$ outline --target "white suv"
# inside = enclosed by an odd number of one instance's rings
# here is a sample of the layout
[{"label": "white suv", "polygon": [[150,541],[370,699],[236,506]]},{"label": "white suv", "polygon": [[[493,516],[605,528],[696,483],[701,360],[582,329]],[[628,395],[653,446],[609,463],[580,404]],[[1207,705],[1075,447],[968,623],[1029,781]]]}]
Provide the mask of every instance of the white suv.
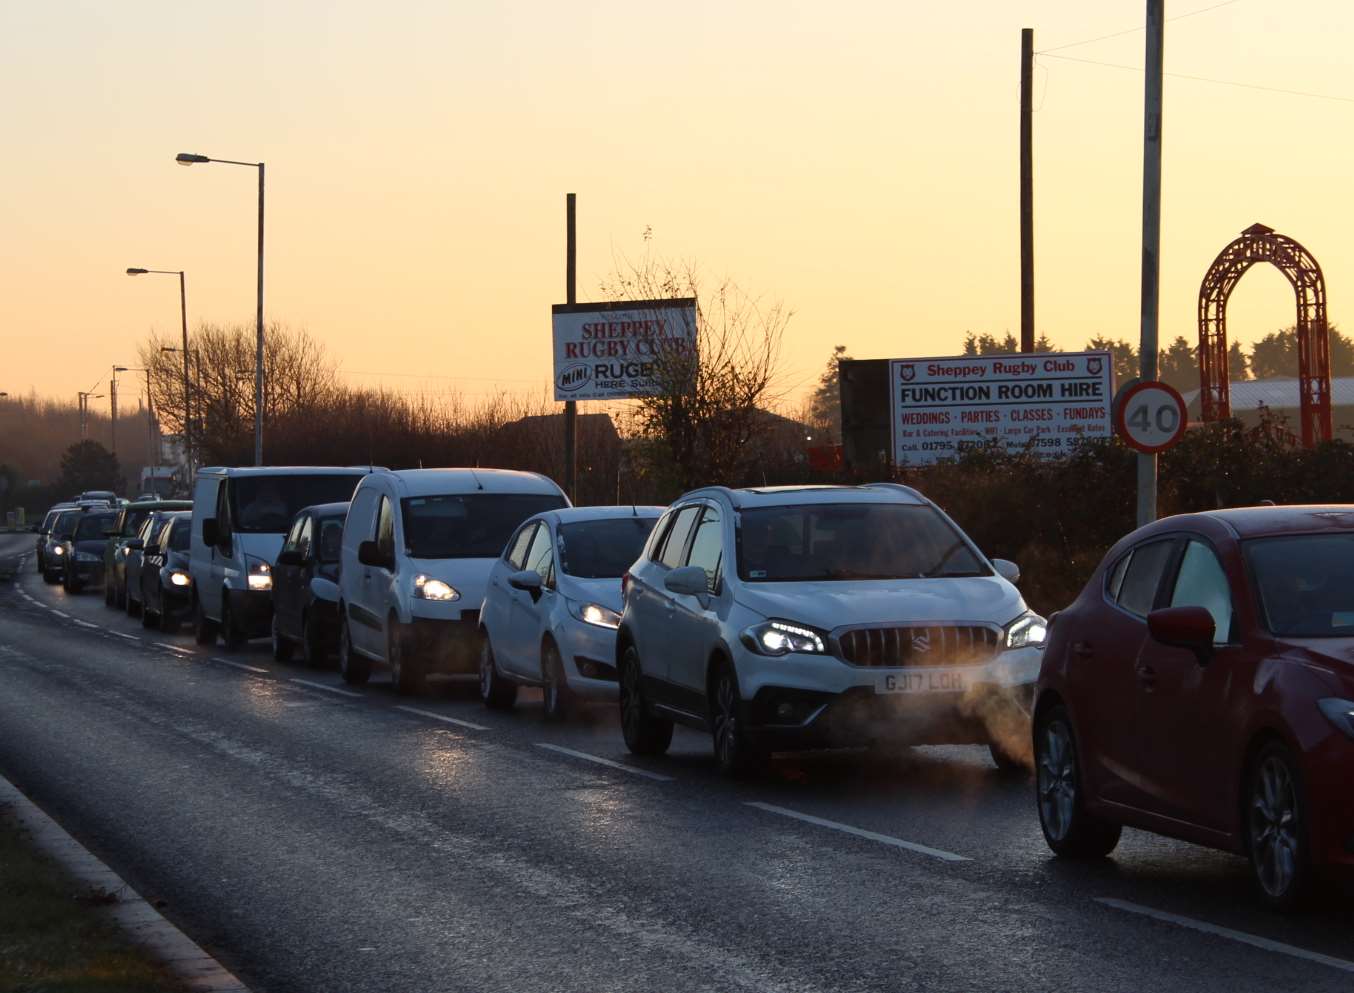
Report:
[{"label": "white suv", "polygon": [[662,753],[670,743],[674,721],[711,731],[720,770],[730,774],[755,766],[773,750],[895,741],[910,744],[988,744],[999,768],[1014,769],[1027,750],[1029,699],[1040,668],[1046,621],[1028,610],[1014,584],[1019,572],[1011,562],[989,560],[937,506],[909,487],[885,483],[853,487],[707,488],[684,495],[666,512],[625,580],[624,611],[617,638],[621,717],[626,744],[636,754]]}]

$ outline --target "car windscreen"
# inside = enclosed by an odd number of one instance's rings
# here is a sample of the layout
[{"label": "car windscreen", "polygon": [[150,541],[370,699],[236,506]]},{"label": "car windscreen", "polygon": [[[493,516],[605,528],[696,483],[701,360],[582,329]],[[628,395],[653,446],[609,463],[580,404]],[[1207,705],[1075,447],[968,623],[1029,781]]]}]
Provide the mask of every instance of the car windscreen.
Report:
[{"label": "car windscreen", "polygon": [[339,515],[316,518],[314,526],[318,540],[315,546],[317,550],[317,560],[322,563],[336,563],[340,561],[342,533],[346,515]]},{"label": "car windscreen", "polygon": [[991,572],[959,532],[929,505],[851,503],[847,504],[812,504],[744,509],[739,522],[738,575],[746,582],[835,581],[987,576]]},{"label": "car windscreen", "polygon": [[1251,539],[1244,542],[1245,556],[1259,596],[1265,626],[1273,635],[1295,637],[1354,637],[1354,531],[1324,534],[1285,536]]},{"label": "car windscreen", "polygon": [[171,551],[182,552],[188,551],[190,547],[191,527],[191,518],[176,519],[172,524],[169,536],[169,547]]},{"label": "car windscreen", "polygon": [[77,510],[64,512],[58,516],[52,527],[52,536],[62,538],[69,537],[74,531],[78,521],[85,513]]},{"label": "car windscreen", "polygon": [[122,535],[128,537],[135,535],[138,531],[151,511],[147,509],[129,509],[125,515]]},{"label": "car windscreen", "polygon": [[231,480],[232,506],[232,523],[235,530],[248,533],[284,533],[288,531],[297,513],[306,506],[349,501],[361,477],[353,474],[339,475],[304,475],[240,476]]},{"label": "car windscreen", "polygon": [[558,495],[475,493],[404,498],[401,502],[405,544],[409,554],[416,558],[494,558],[501,554],[506,543],[516,529],[526,518],[543,511],[562,507],[566,502]]},{"label": "car windscreen", "polygon": [[75,527],[74,540],[79,541],[91,540],[104,537],[104,530],[111,527],[115,521],[115,515],[103,514],[85,514],[80,519]]},{"label": "car windscreen", "polygon": [[645,542],[657,521],[656,517],[629,516],[563,524],[558,527],[560,566],[563,572],[576,577],[589,579],[620,578],[638,558]]}]

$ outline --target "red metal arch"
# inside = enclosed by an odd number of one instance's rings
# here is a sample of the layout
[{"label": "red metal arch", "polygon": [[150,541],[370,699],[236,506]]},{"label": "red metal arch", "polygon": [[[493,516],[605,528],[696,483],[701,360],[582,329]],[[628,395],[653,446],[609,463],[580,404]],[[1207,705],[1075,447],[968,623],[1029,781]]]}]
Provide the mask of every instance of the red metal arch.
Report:
[{"label": "red metal arch", "polygon": [[1332,438],[1332,423],[1329,342],[1324,277],[1314,257],[1299,243],[1258,223],[1246,229],[1216,257],[1202,281],[1198,298],[1199,348],[1202,414],[1205,422],[1231,417],[1226,330],[1226,306],[1231,293],[1243,274],[1257,262],[1269,262],[1281,270],[1296,291],[1296,329],[1299,361],[1300,411],[1302,443],[1307,447]]}]

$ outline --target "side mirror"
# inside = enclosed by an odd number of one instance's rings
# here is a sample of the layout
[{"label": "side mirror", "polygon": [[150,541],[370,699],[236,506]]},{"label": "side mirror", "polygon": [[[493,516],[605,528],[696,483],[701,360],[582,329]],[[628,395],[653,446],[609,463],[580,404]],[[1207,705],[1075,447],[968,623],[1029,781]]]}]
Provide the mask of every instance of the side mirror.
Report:
[{"label": "side mirror", "polygon": [[999,576],[1014,585],[1018,583],[1021,575],[1019,567],[1015,563],[1008,560],[998,558],[991,561]]},{"label": "side mirror", "polygon": [[298,551],[294,549],[287,549],[280,553],[277,560],[278,565],[298,567],[304,565],[304,560]]},{"label": "side mirror", "polygon": [[358,549],[358,559],[361,565],[391,569],[394,564],[390,557],[384,556],[377,542],[372,540],[360,542]]},{"label": "side mirror", "polygon": [[220,535],[216,518],[207,518],[202,521],[202,537],[205,544],[209,546],[216,546],[220,544]]},{"label": "side mirror", "polygon": [[672,593],[700,598],[703,607],[708,601],[708,578],[704,569],[698,566],[686,566],[670,570],[664,577],[664,585]]},{"label": "side mirror", "polygon": [[143,555],[148,557],[158,555],[160,552],[160,545],[154,543],[144,546]]},{"label": "side mirror", "polygon": [[1189,649],[1194,652],[1201,665],[1205,665],[1211,656],[1215,634],[1215,626],[1212,616],[1205,608],[1196,606],[1157,609],[1150,613],[1147,618],[1149,631],[1153,639],[1165,645]]},{"label": "side mirror", "polygon": [[531,570],[523,570],[511,574],[508,578],[508,583],[512,588],[529,593],[534,601],[538,599],[541,595],[543,584],[542,578],[539,573]]},{"label": "side mirror", "polygon": [[142,539],[132,539],[126,543],[126,548],[129,550],[142,550],[144,546]]}]

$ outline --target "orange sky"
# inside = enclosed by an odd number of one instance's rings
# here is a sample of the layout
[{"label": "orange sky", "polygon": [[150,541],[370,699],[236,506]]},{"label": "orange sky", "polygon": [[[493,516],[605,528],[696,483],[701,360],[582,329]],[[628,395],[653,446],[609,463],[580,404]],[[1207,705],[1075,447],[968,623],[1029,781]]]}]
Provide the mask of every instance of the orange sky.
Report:
[{"label": "orange sky", "polygon": [[[148,330],[177,331],[177,288],[169,277],[125,277],[126,266],[188,270],[191,319],[253,322],[255,173],[226,165],[176,167],[176,151],[268,162],[267,315],[322,336],[350,380],[420,391],[546,390],[549,377],[549,304],[563,300],[563,194],[579,194],[581,299],[590,298],[618,255],[639,255],[649,226],[655,249],[794,309],[786,345],[784,387],[803,389],[839,342],[859,358],[951,353],[967,329],[1000,333],[1018,328],[1017,137],[1019,28],[1033,26],[1039,50],[1136,27],[1144,4],[975,0],[963,5],[762,2],[272,3],[239,0],[227,6],[165,2],[0,5],[0,126],[3,136],[0,390],[71,397],[134,356]],[[1198,281],[1221,246],[1257,219],[1301,240],[1323,263],[1336,322],[1354,278],[1346,192],[1354,166],[1354,85],[1346,71],[1354,8],[1325,0],[1239,1],[1167,25],[1167,71],[1346,97],[1328,101],[1171,78],[1166,81],[1162,334],[1192,336]],[[1058,60],[1052,54],[1141,66],[1143,37],[1134,33],[1040,57],[1035,91],[1037,324],[1059,347],[1076,348],[1096,332],[1136,339],[1138,329],[1142,74]],[[1246,342],[1293,319],[1291,292],[1275,270],[1251,273],[1232,298],[1232,336]],[[1211,5],[1168,2],[1168,17]]]}]

